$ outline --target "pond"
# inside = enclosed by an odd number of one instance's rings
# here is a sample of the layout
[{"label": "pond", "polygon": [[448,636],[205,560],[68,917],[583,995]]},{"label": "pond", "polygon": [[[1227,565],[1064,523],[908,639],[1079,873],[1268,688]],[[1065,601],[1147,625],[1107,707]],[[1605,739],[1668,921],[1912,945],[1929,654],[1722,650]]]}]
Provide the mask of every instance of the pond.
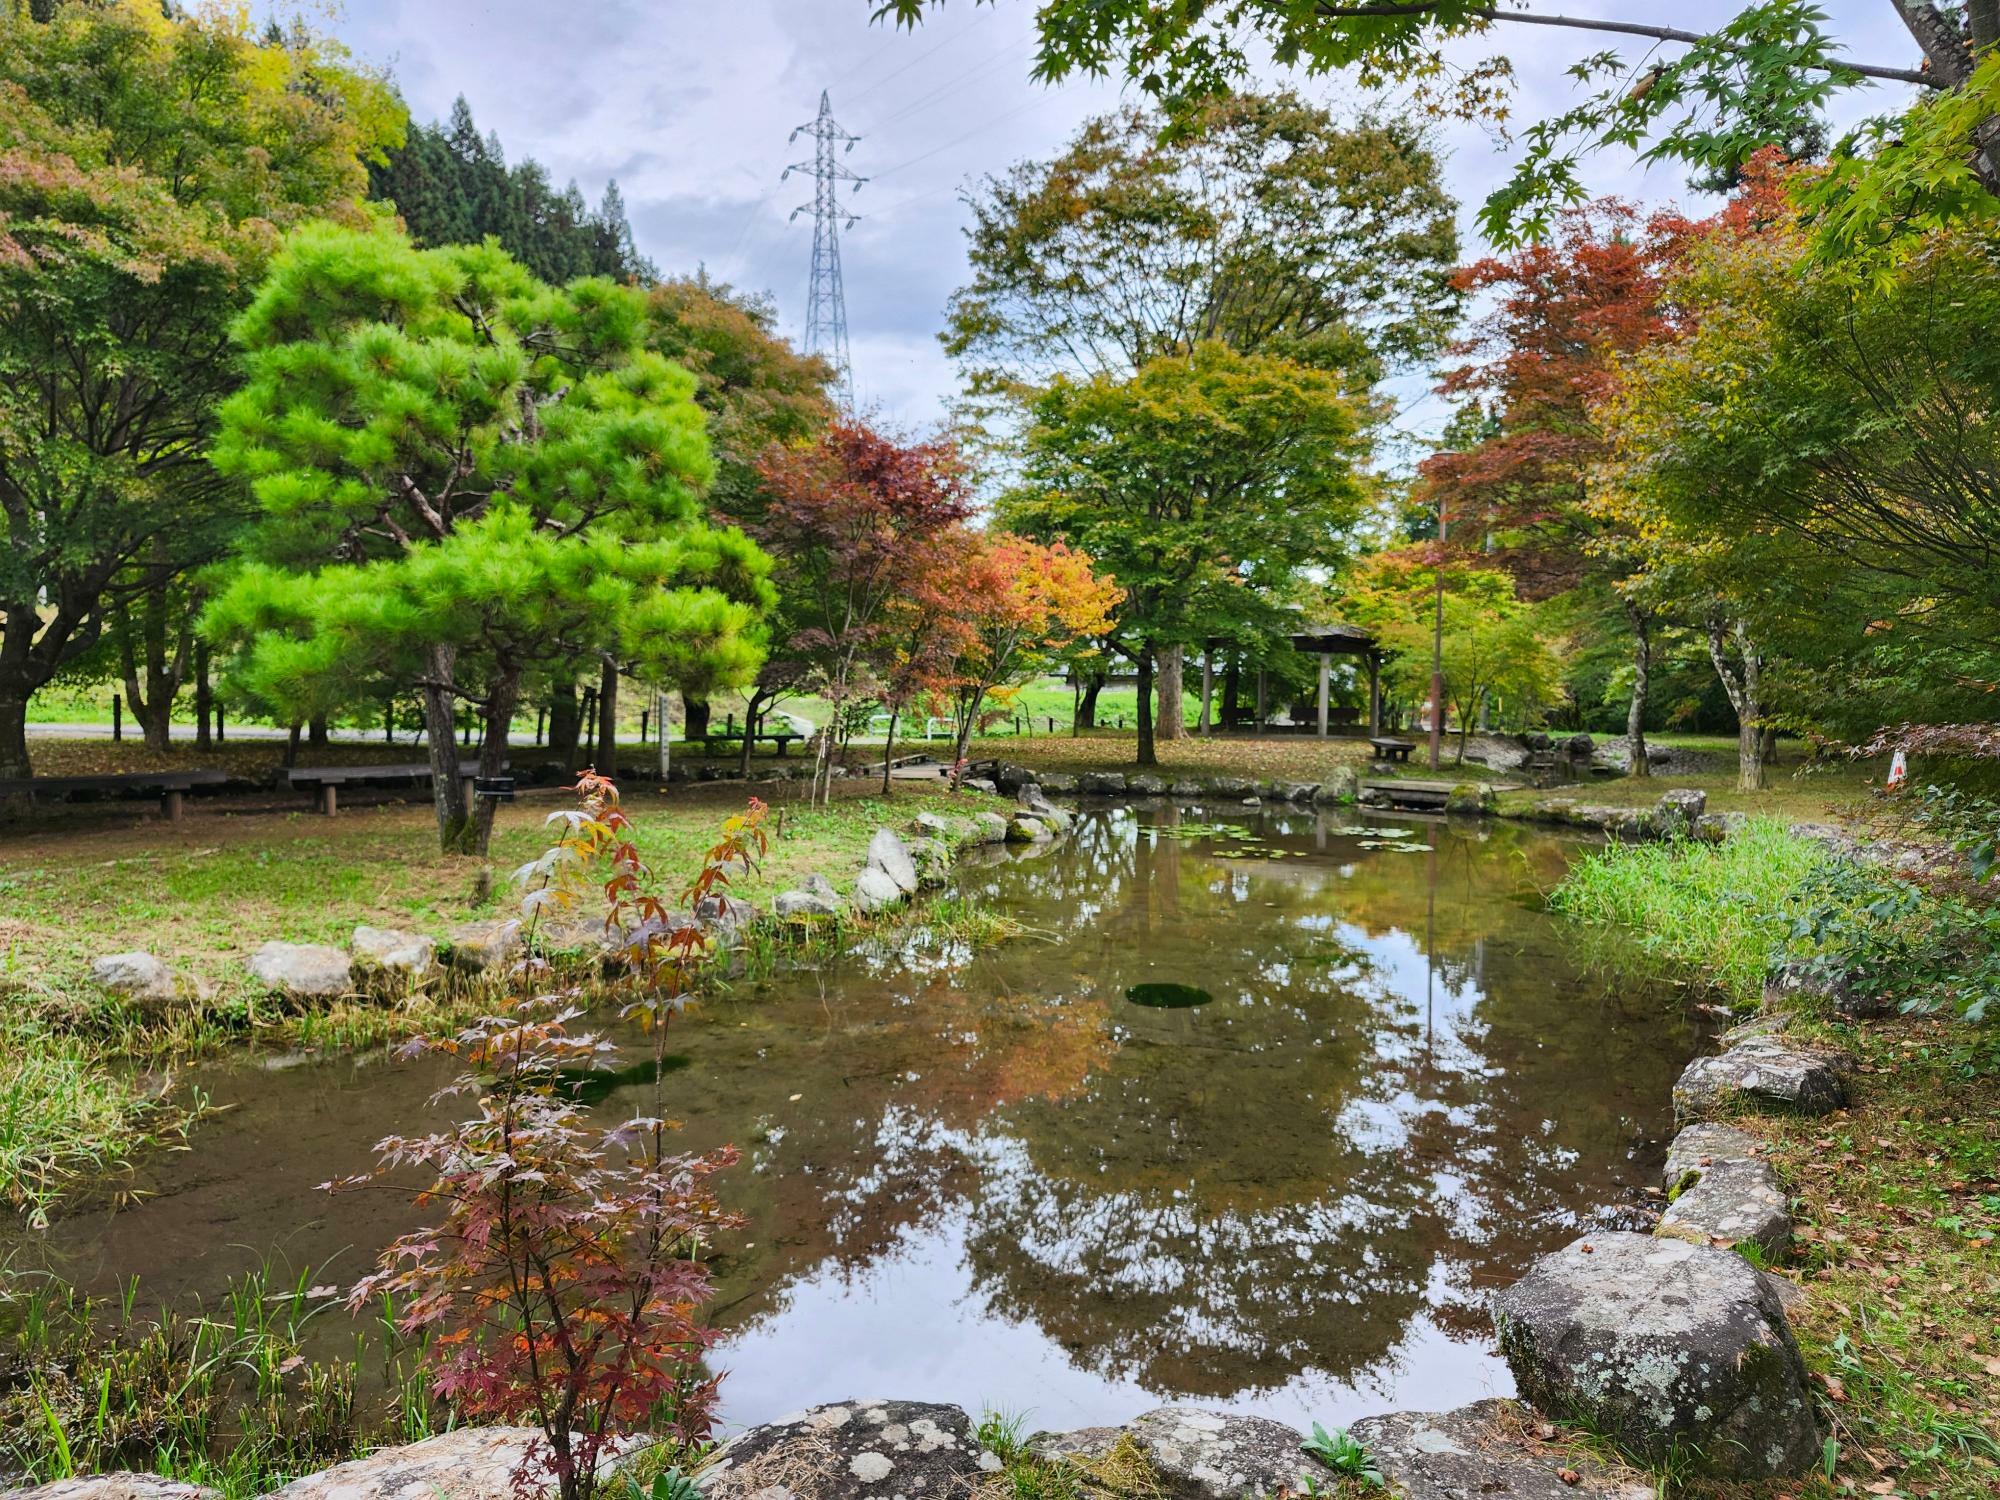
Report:
[{"label": "pond", "polygon": [[[1220,805],[1091,811],[1055,849],[975,851],[957,890],[1031,930],[974,953],[945,941],[879,945],[719,996],[676,1024],[670,1094],[689,1148],[737,1142],[744,1162],[721,1179],[724,1199],[750,1222],[723,1247],[717,1300],[724,1417],[732,1427],[832,1398],[887,1394],[1023,1412],[1046,1428],[1119,1421],[1160,1402],[1187,1401],[1329,1425],[1400,1405],[1438,1409],[1512,1388],[1491,1343],[1487,1296],[1583,1228],[1633,1222],[1664,1151],[1672,1080],[1703,1039],[1683,994],[1580,961],[1571,934],[1538,906],[1579,844],[1517,827]],[[316,1184],[366,1167],[374,1140],[439,1118],[427,1102],[443,1070],[372,1055],[339,1059],[241,1058],[190,1077],[219,1110],[181,1151],[145,1163],[136,1205],[72,1214],[36,1250],[69,1278],[102,1291],[135,1274],[152,1296],[215,1297],[229,1277],[274,1254],[326,1281],[351,1281],[415,1213],[392,1193],[326,1199]],[[650,1085],[612,1086],[600,1109],[630,1112],[650,1101]]]}]

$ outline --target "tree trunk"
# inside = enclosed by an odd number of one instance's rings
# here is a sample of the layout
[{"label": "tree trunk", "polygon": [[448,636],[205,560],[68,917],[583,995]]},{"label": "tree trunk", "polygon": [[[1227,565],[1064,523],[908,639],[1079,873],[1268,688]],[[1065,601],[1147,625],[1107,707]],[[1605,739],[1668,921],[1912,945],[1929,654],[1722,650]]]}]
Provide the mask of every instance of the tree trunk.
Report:
[{"label": "tree trunk", "polygon": [[[1710,657],[1739,720],[1739,790],[1761,790],[1765,785],[1761,684],[1762,654],[1749,637],[1747,624],[1739,619],[1726,628],[1720,619],[1712,619],[1707,630]],[[1727,638],[1734,638],[1741,661],[1740,672],[1731,669],[1727,657]]]},{"label": "tree trunk", "polygon": [[156,579],[142,594],[136,631],[124,602],[114,605],[114,633],[117,641],[126,704],[140,728],[147,749],[162,753],[169,749],[172,708],[185,674],[191,641],[191,612],[184,612],[173,654],[169,660],[170,610],[164,566],[156,569]]},{"label": "tree trunk", "polygon": [[433,799],[442,852],[471,852],[471,833],[460,779],[453,684],[455,680],[456,651],[449,646],[432,646],[425,652],[425,679],[421,694],[426,728],[427,755],[432,775]]},{"label": "tree trunk", "polygon": [[1137,765],[1150,767],[1158,764],[1155,747],[1152,708],[1152,694],[1154,675],[1154,655],[1148,644],[1142,642],[1136,654],[1138,680],[1137,687]]},{"label": "tree trunk", "polygon": [[[504,774],[508,756],[511,721],[519,696],[519,672],[510,672],[499,675],[490,688],[482,725],[482,738],[477,761],[477,777],[484,779],[498,778]],[[499,803],[492,797],[475,797],[472,807],[467,810],[467,833],[463,852],[484,858],[488,853],[493,825]]]},{"label": "tree trunk", "polygon": [[194,697],[196,720],[196,749],[211,748],[213,710],[209,650],[206,641],[197,640],[194,647]]},{"label": "tree trunk", "polygon": [[596,758],[599,772],[615,780],[619,774],[617,766],[619,678],[616,662],[607,656],[602,664],[597,703]]},{"label": "tree trunk", "polygon": [[1639,778],[1650,777],[1650,769],[1645,738],[1645,720],[1648,708],[1651,663],[1650,616],[1628,600],[1625,607],[1634,632],[1633,681],[1628,709],[1627,734],[1629,749],[1629,775]]},{"label": "tree trunk", "polygon": [[704,738],[709,729],[711,712],[710,705],[706,699],[688,697],[683,695],[684,720],[683,737],[691,741]]},{"label": "tree trunk", "polygon": [[1075,717],[1075,730],[1095,729],[1099,694],[1104,686],[1108,674],[1101,669],[1088,674],[1085,680],[1081,699]]},{"label": "tree trunk", "polygon": [[1776,726],[1767,724],[1763,729],[1760,750],[1760,758],[1763,766],[1767,769],[1778,764],[1778,738],[1779,732]]},{"label": "tree trunk", "polygon": [[553,690],[550,701],[548,738],[549,749],[566,771],[574,772],[577,768],[576,758],[581,736],[581,716],[577,689],[573,682]]},{"label": "tree trunk", "polygon": [[891,766],[894,738],[899,711],[892,707],[884,748],[884,765],[882,781],[882,792],[885,797],[891,794]]},{"label": "tree trunk", "polygon": [[1157,653],[1158,665],[1157,697],[1158,709],[1155,721],[1155,732],[1158,740],[1180,740],[1185,733],[1183,679],[1184,649],[1180,644],[1162,647]]},{"label": "tree trunk", "polygon": [[750,766],[755,744],[754,736],[759,728],[765,705],[775,700],[776,692],[767,693],[754,685],[746,699],[744,733],[738,756],[739,774],[747,781],[750,774]]},{"label": "tree trunk", "polygon": [[1222,728],[1226,730],[1235,727],[1240,714],[1240,704],[1241,672],[1238,664],[1232,657],[1224,672],[1220,720]]},{"label": "tree trunk", "polygon": [[0,691],[0,778],[17,779],[32,776],[32,764],[28,749],[25,725],[28,696],[21,692]]},{"label": "tree trunk", "polygon": [[287,742],[282,764],[287,769],[296,768],[303,726],[300,721],[293,721],[289,726]]},{"label": "tree trunk", "polygon": [[308,725],[308,744],[317,747],[324,747],[330,744],[328,717],[323,714],[312,717]]}]

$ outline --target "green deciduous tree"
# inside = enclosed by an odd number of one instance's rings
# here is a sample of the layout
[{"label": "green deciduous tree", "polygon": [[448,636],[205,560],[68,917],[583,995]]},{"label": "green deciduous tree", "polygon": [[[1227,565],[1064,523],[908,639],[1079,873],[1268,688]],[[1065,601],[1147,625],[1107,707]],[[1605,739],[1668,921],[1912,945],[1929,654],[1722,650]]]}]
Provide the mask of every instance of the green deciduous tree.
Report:
[{"label": "green deciduous tree", "polygon": [[708,525],[698,495],[711,473],[693,376],[644,348],[645,295],[596,277],[549,289],[494,244],[419,251],[397,231],[357,232],[320,224],[295,233],[235,332],[248,357],[249,384],[225,405],[215,464],[250,482],[262,515],[249,540],[253,560],[211,611],[206,629],[244,647],[237,671],[261,698],[321,712],[358,681],[398,675],[423,695],[440,833],[444,848],[484,852],[493,804],[461,805],[453,730],[458,701],[476,703],[484,726],[480,774],[499,774],[524,678],[608,655],[660,681],[694,674],[741,683],[761,659],[759,615],[769,601],[768,560],[738,532]]},{"label": "green deciduous tree", "polygon": [[1362,403],[1332,374],[1275,356],[1239,353],[1209,340],[1182,354],[1155,358],[1126,380],[1104,374],[1082,382],[1059,378],[1033,400],[1022,484],[1001,503],[1001,515],[1022,535],[1065,542],[1085,553],[1126,592],[1115,613],[1114,645],[1137,664],[1140,679],[1138,760],[1155,762],[1151,690],[1158,653],[1201,643],[1209,634],[1253,631],[1288,597],[1303,567],[1336,563],[1368,496],[1357,467],[1366,454]]},{"label": "green deciduous tree", "polygon": [[0,6],[0,528],[0,777],[30,772],[24,725],[27,699],[117,620],[127,621],[137,677],[149,684],[147,734],[163,730],[172,695],[173,631],[154,628],[178,579],[213,556],[242,510],[241,490],[205,462],[216,404],[239,379],[225,327],[249,296],[285,225],[324,215],[357,217],[366,160],[401,137],[403,113],[383,83],[302,32],[261,43],[236,12],[166,13],[154,5],[59,6],[44,21],[22,6]]}]

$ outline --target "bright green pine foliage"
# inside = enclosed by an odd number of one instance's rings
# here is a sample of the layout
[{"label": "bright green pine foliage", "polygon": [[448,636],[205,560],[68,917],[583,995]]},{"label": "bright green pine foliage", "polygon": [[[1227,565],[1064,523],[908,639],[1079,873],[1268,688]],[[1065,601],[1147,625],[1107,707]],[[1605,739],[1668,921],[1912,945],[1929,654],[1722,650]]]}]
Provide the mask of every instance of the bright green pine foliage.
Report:
[{"label": "bright green pine foliage", "polygon": [[[768,559],[739,533],[708,524],[699,494],[713,473],[691,375],[645,348],[645,296],[596,277],[557,290],[540,283],[495,245],[419,250],[398,233],[314,225],[295,234],[235,332],[248,357],[250,383],[225,405],[213,460],[223,472],[248,479],[261,511],[248,562],[209,612],[204,629],[240,649],[233,671],[245,690],[299,718],[357,699],[388,679],[424,696],[434,755],[452,756],[455,700],[475,702],[486,725],[483,774],[500,771],[513,711],[532,676],[612,657],[651,681],[745,682],[761,660],[760,617],[769,600]],[[484,848],[492,804],[475,812],[440,805],[445,847]]]}]

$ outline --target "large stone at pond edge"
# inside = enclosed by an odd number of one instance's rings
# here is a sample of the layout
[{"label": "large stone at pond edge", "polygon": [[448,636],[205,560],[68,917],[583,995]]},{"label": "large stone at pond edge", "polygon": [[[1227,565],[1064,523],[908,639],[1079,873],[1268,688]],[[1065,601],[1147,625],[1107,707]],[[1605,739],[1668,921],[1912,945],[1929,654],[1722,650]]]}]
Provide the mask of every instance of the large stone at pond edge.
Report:
[{"label": "large stone at pond edge", "polygon": [[1361,789],[1359,774],[1351,767],[1343,766],[1335,769],[1326,780],[1319,785],[1314,794],[1313,801],[1319,805],[1350,804],[1357,800]]},{"label": "large stone at pond edge", "polygon": [[778,893],[773,899],[772,908],[777,917],[817,916],[837,916],[842,910],[838,895],[825,895],[809,889],[801,888]]},{"label": "large stone at pond edge", "polygon": [[1301,1433],[1265,1418],[1213,1412],[1189,1406],[1152,1409],[1121,1427],[1086,1428],[1071,1433],[1038,1435],[1031,1445],[1035,1453],[1048,1460],[1069,1456],[1089,1460],[1102,1459],[1121,1434],[1129,1434],[1156,1469],[1165,1500],[1240,1500],[1244,1496],[1268,1496],[1302,1489],[1301,1478],[1310,1474],[1322,1487],[1331,1483],[1331,1472],[1303,1451]]},{"label": "large stone at pond edge", "polygon": [[955,1406],[905,1401],[859,1400],[818,1407],[750,1428],[723,1445],[697,1479],[707,1500],[875,1500],[959,1500],[1002,1464],[978,1443],[966,1412]]},{"label": "large stone at pond edge", "polygon": [[1792,1222],[1785,1197],[1772,1166],[1766,1161],[1740,1158],[1719,1160],[1702,1169],[1695,1183],[1683,1191],[1667,1209],[1654,1233],[1703,1245],[1720,1240],[1733,1244],[1749,1240],[1760,1246],[1767,1260],[1779,1259],[1790,1245]]},{"label": "large stone at pond edge", "polygon": [[[515,1477],[532,1445],[541,1442],[538,1430],[521,1427],[463,1428],[412,1444],[388,1448],[297,1480],[271,1493],[267,1500],[519,1500],[523,1492]],[[530,1482],[524,1491],[529,1497],[554,1490],[553,1483]]]},{"label": "large stone at pond edge", "polygon": [[1163,777],[1146,773],[1141,773],[1125,777],[1125,788],[1130,794],[1138,796],[1161,796],[1166,794],[1168,784]]},{"label": "large stone at pond edge", "polygon": [[352,990],[350,956],[343,950],[325,945],[271,941],[263,945],[246,963],[251,973],[270,989],[298,998],[326,998],[348,993]]},{"label": "large stone at pond edge", "polygon": [[93,982],[108,992],[145,1005],[169,1003],[177,997],[174,975],[164,962],[148,952],[134,951],[98,957],[92,961],[91,974]]},{"label": "large stone at pond edge", "polygon": [[1675,1115],[1682,1120],[1702,1120],[1763,1107],[1810,1115],[1825,1114],[1848,1103],[1842,1059],[1830,1054],[1792,1049],[1773,1042],[1756,1042],[1692,1061],[1672,1089]]},{"label": "large stone at pond edge", "polygon": [[919,885],[918,873],[911,855],[899,835],[887,827],[877,829],[868,846],[866,861],[867,866],[888,876],[903,894],[915,894]]},{"label": "large stone at pond edge", "polygon": [[1005,843],[1009,821],[999,814],[991,811],[985,811],[976,815],[974,820],[978,842],[985,844]]},{"label": "large stone at pond edge", "polygon": [[1669,1146],[1663,1171],[1662,1188],[1671,1195],[1684,1188],[1703,1171],[1718,1162],[1752,1159],[1761,1153],[1760,1143],[1745,1131],[1718,1122],[1697,1122],[1686,1126],[1678,1132]]},{"label": "large stone at pond edge", "polygon": [[113,1472],[52,1482],[36,1486],[0,1491],[5,1500],[219,1500],[219,1491],[146,1473]]},{"label": "large stone at pond edge", "polygon": [[1127,782],[1123,773],[1107,772],[1087,772],[1079,776],[1077,790],[1083,795],[1123,795],[1127,789]]},{"label": "large stone at pond edge", "polygon": [[354,965],[363,970],[372,970],[417,979],[427,976],[435,966],[436,942],[428,936],[405,931],[359,925],[352,932],[350,947]]},{"label": "large stone at pond edge", "polygon": [[[1407,1500],[1565,1500],[1578,1496],[1609,1500],[1653,1500],[1656,1488],[1641,1474],[1547,1446],[1532,1436],[1532,1420],[1511,1401],[1485,1400],[1445,1413],[1399,1412],[1361,1419],[1348,1428],[1385,1480],[1390,1493]],[[1565,1469],[1577,1477],[1573,1484],[1558,1476]]]},{"label": "large stone at pond edge", "polygon": [[895,906],[905,898],[905,892],[889,875],[871,866],[861,871],[856,880],[852,899],[856,908],[865,914],[871,914]]},{"label": "large stone at pond edge", "polygon": [[1751,1479],[1802,1474],[1819,1460],[1821,1435],[1801,1358],[1777,1297],[1760,1271],[1735,1252],[1632,1233],[1591,1234],[1537,1261],[1522,1280],[1496,1294],[1493,1309],[1500,1347],[1524,1398],[1552,1417],[1583,1423],[1647,1464],[1694,1452],[1704,1470],[1719,1477]]},{"label": "large stone at pond edge", "polygon": [[517,919],[509,919],[466,923],[453,927],[447,935],[449,962],[454,968],[473,973],[482,973],[502,967],[518,953],[522,947],[521,924]]}]

